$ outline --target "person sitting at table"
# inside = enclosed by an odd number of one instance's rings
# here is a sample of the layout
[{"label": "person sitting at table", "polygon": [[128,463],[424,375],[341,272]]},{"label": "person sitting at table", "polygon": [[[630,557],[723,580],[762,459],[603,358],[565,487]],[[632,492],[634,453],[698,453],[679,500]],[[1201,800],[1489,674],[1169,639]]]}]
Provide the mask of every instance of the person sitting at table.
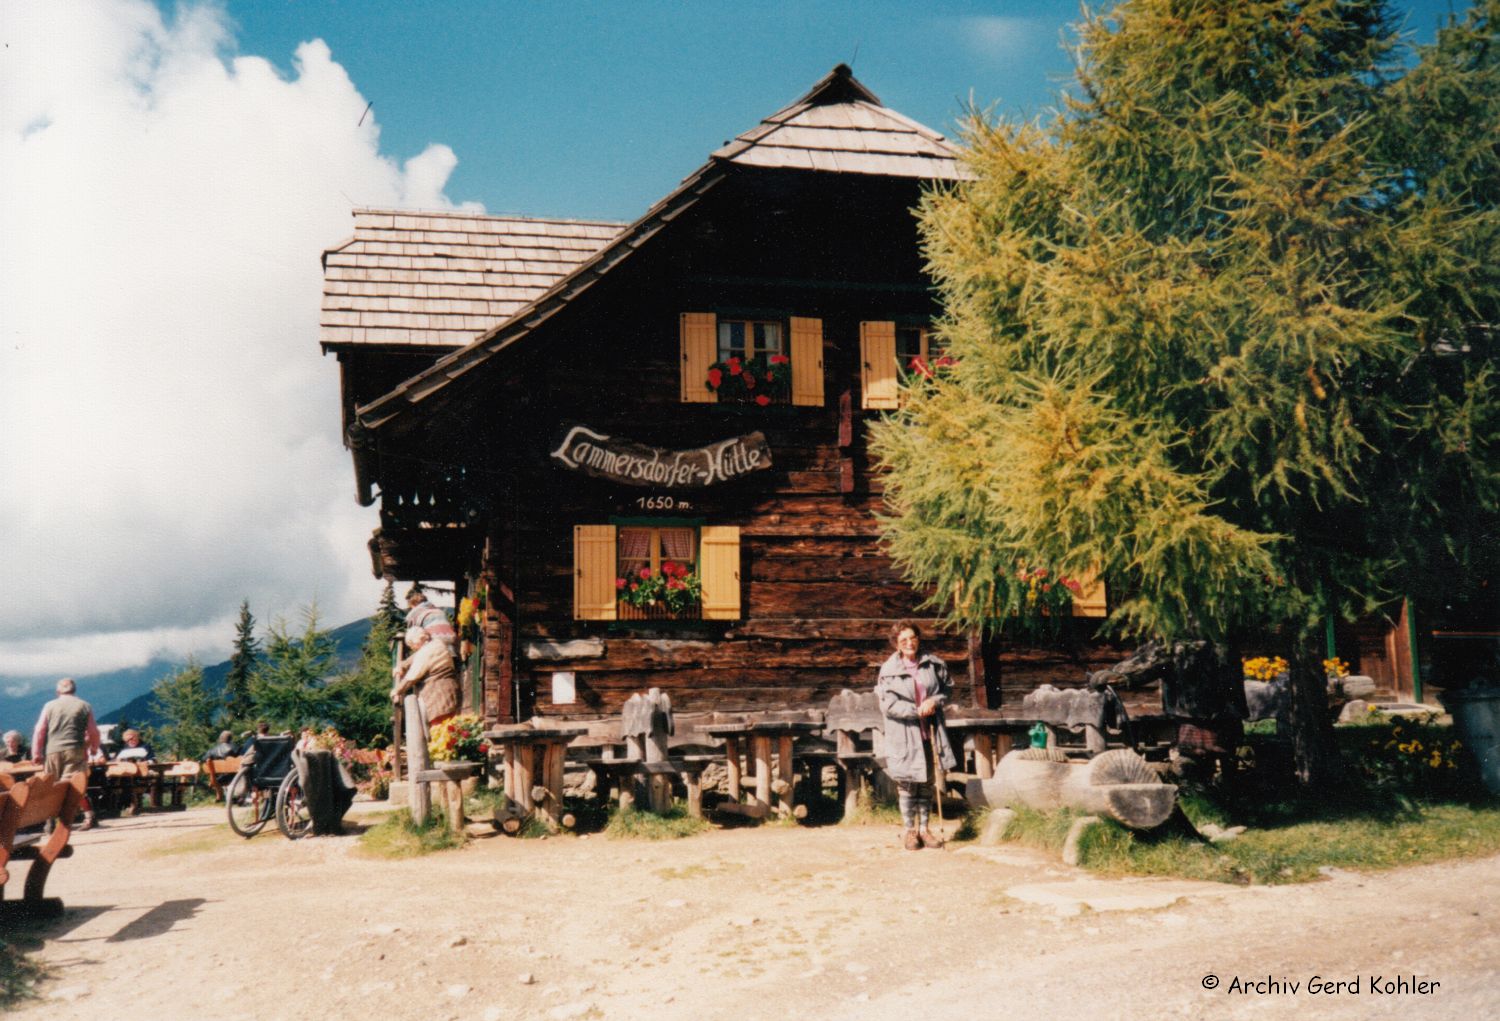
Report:
[{"label": "person sitting at table", "polygon": [[210,747],[202,756],[202,761],[231,758],[236,754],[232,741],[232,733],[226,730],[220,732],[217,743]]},{"label": "person sitting at table", "polygon": [[139,732],[134,729],[127,729],[122,736],[124,746],[114,755],[113,762],[154,762],[154,754],[149,746],[142,742]]},{"label": "person sitting at table", "polygon": [[5,732],[3,736],[3,752],[0,752],[0,759],[7,763],[19,763],[27,760],[29,756],[23,744],[23,739],[20,732],[12,729]]},{"label": "person sitting at table", "polygon": [[938,847],[944,842],[929,829],[929,815],[934,793],[935,754],[944,769],[956,769],[957,762],[942,720],[942,711],[952,690],[948,669],[941,658],[921,651],[921,632],[915,624],[903,621],[895,624],[890,635],[896,650],[878,670],[877,692],[882,713],[887,774],[897,783],[899,806],[905,830],[903,845],[908,850],[920,850],[923,846]]},{"label": "person sitting at table", "polygon": [[449,647],[421,627],[413,626],[405,633],[405,642],[413,653],[401,667],[392,691],[392,703],[399,705],[406,694],[414,690],[426,718],[429,729],[456,714],[459,708],[460,692]]}]

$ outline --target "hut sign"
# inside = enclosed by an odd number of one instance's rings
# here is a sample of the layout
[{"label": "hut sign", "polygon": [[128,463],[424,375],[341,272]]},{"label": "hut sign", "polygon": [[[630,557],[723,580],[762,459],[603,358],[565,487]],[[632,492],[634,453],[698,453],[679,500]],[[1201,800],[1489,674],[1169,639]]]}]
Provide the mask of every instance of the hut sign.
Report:
[{"label": "hut sign", "polygon": [[701,488],[729,481],[771,466],[770,450],[762,432],[728,438],[700,448],[676,451],[652,447],[598,433],[582,425],[572,425],[550,456],[554,461],[569,469],[625,485],[672,489]]}]

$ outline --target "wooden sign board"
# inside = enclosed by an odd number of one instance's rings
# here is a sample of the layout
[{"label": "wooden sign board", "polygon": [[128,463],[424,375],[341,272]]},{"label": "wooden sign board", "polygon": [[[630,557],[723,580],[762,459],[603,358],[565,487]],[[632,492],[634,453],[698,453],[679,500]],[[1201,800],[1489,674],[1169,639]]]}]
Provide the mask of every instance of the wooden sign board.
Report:
[{"label": "wooden sign board", "polygon": [[771,468],[771,452],[762,432],[732,437],[698,448],[677,451],[653,447],[599,433],[581,425],[573,425],[567,428],[550,453],[553,463],[566,469],[619,484],[665,491],[707,488]]}]

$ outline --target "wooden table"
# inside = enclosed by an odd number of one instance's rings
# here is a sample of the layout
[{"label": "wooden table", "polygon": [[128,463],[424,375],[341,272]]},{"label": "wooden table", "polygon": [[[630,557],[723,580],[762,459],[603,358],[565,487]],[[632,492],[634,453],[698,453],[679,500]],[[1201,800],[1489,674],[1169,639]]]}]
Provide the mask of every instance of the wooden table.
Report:
[{"label": "wooden table", "polygon": [[485,732],[484,737],[493,745],[502,746],[505,766],[505,793],[512,806],[522,813],[533,814],[554,830],[564,825],[563,796],[563,779],[566,748],[574,739],[588,733],[587,725],[549,725],[530,721],[525,723],[499,726]]},{"label": "wooden table", "polygon": [[[810,721],[789,721],[750,718],[742,721],[700,724],[697,730],[724,740],[729,801],[720,805],[718,810],[734,812],[754,818],[764,818],[772,809],[772,794],[778,798],[778,811],[799,818],[806,817],[806,807],[796,804],[794,741],[797,736],[817,733],[822,730],[822,723]],[[741,805],[742,773],[740,755],[742,747],[747,751],[753,789],[750,802]],[[772,783],[772,754],[774,748],[782,779]]]},{"label": "wooden table", "polygon": [[998,715],[972,708],[948,709],[944,710],[944,723],[956,748],[960,748],[964,737],[968,736],[973,744],[975,755],[975,775],[982,779],[991,778],[1000,759],[1013,748],[1016,734],[1025,735],[1035,721]]},{"label": "wooden table", "polygon": [[411,782],[436,784],[439,795],[439,802],[445,814],[449,829],[456,834],[463,831],[465,821],[463,803],[462,782],[476,776],[482,764],[475,762],[456,761],[433,763],[430,769],[416,771],[412,776]]}]

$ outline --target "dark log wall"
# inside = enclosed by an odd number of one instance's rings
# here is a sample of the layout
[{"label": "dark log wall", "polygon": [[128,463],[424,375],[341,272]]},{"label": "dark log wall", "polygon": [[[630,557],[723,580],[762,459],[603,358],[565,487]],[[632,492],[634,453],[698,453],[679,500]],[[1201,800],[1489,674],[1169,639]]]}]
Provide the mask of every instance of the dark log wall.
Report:
[{"label": "dark log wall", "polygon": [[[741,173],[719,186],[581,296],[446,394],[442,411],[415,420],[399,443],[421,457],[389,458],[390,471],[410,471],[414,491],[479,493],[485,540],[480,572],[497,598],[484,623],[486,665],[484,711],[491,718],[615,713],[632,693],[658,686],[682,712],[821,707],[843,688],[868,689],[890,650],[887,633],[898,619],[929,616],[878,544],[881,484],[866,451],[868,413],[860,410],[860,322],[874,320],[924,321],[938,313],[920,261],[912,209],[921,198],[915,182],[837,175],[758,171]],[[631,502],[656,491],[608,484],[566,471],[547,458],[563,428],[573,423],[654,446],[678,450],[758,430],[767,436],[773,468],[722,486],[672,493],[693,505],[670,516],[741,529],[741,620],[730,622],[609,622],[573,620],[573,526],[650,516]],[[684,312],[820,318],[824,327],[824,398],[822,407],[730,407],[679,401],[679,316]],[[1007,704],[1039,679],[1076,684],[1086,666],[1082,657],[1032,657],[991,648],[988,683],[973,680],[985,657],[971,651],[968,636],[944,633],[925,619],[929,647],[949,663],[958,704]],[[527,643],[602,638],[603,656],[539,662],[526,657]],[[551,673],[575,673],[577,702],[552,705]]]}]

